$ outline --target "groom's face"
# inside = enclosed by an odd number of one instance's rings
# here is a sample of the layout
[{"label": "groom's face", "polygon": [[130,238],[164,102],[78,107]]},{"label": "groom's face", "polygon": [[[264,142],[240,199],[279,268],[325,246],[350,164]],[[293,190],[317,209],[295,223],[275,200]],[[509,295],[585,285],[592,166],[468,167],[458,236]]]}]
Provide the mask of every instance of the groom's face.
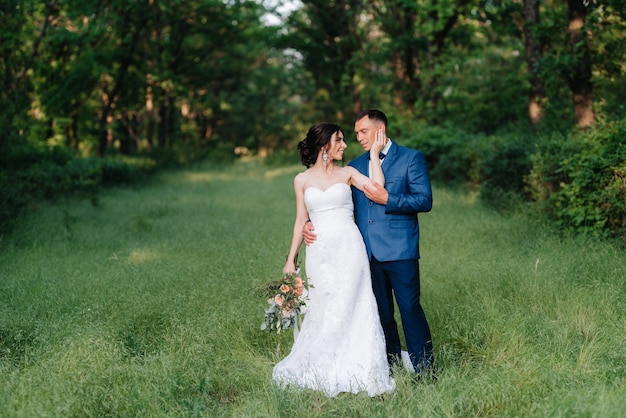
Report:
[{"label": "groom's face", "polygon": [[355,131],[357,140],[365,151],[369,151],[371,147],[375,140],[376,131],[381,128],[384,128],[384,124],[382,122],[371,120],[367,115],[355,122]]}]

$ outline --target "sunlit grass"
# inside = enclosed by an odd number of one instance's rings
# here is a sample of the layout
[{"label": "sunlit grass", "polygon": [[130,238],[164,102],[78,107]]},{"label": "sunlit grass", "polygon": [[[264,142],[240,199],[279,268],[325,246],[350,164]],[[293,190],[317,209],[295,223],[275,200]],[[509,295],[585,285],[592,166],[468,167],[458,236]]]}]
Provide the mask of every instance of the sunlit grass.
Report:
[{"label": "sunlit grass", "polygon": [[219,170],[206,166],[160,176],[143,189],[112,189],[95,202],[74,200],[44,206],[12,235],[0,240],[0,416],[308,416],[400,416],[620,416],[626,407],[626,254],[616,246],[583,238],[563,239],[522,215],[500,215],[465,193],[436,187],[434,211],[420,216],[422,239],[422,301],[432,328],[439,371],[437,384],[416,384],[405,374],[398,375],[396,392],[376,399],[345,394],[331,400],[317,393],[282,391],[271,385],[271,368],[290,349],[291,335],[268,335],[259,330],[264,302],[250,291],[254,285],[277,278],[289,246],[294,210],[292,180],[299,167],[267,169],[252,161]]}]

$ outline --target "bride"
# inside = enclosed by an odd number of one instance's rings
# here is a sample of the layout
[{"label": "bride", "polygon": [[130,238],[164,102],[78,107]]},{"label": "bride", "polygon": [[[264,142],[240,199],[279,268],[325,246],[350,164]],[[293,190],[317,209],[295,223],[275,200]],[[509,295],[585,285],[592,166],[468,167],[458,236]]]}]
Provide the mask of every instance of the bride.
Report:
[{"label": "bride", "polygon": [[374,181],[384,186],[384,177],[378,155],[386,143],[386,135],[381,131],[377,132],[375,142],[370,150],[372,179],[360,174],[354,167],[338,167],[333,161],[342,160],[346,144],[339,126],[331,123],[318,123],[310,128],[305,139],[298,144],[301,159],[307,170],[295,176],[296,215],[290,252],[282,272],[295,272],[294,260],[303,240],[302,226],[311,219],[316,228],[317,240],[307,248],[305,268],[310,286],[307,312],[290,354],[274,367],[273,378],[278,385],[319,390],[331,397],[343,392],[357,393],[364,392],[372,396],[392,391],[396,384],[390,376],[386,353],[385,341],[371,284],[370,270],[362,237],[353,219],[353,205],[350,185],[360,189]]}]

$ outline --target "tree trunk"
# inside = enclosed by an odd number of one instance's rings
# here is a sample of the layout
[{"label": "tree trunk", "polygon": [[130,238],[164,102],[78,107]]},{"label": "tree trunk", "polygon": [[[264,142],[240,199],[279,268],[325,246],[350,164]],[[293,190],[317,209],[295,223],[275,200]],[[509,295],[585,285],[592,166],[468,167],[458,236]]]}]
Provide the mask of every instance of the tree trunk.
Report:
[{"label": "tree trunk", "polygon": [[167,133],[169,129],[168,125],[169,119],[169,113],[166,102],[163,102],[158,108],[157,136],[157,143],[160,148],[165,148],[166,144]]},{"label": "tree trunk", "polygon": [[[104,158],[108,142],[111,140],[110,135],[110,129],[108,125],[113,109],[115,102],[123,88],[125,88],[126,79],[130,66],[136,60],[135,52],[139,45],[139,41],[144,34],[144,30],[148,21],[147,14],[137,26],[131,38],[128,42],[126,54],[122,59],[119,65],[119,71],[115,80],[113,89],[109,92],[105,89],[103,89],[106,102],[103,107],[100,122],[100,137],[98,147],[98,155]],[[119,49],[124,51],[124,45]]]},{"label": "tree trunk", "polygon": [[101,116],[99,120],[99,130],[98,153],[98,157],[104,157],[105,155],[109,139],[108,124],[108,118],[110,107],[107,105],[105,105]]},{"label": "tree trunk", "polygon": [[166,147],[171,142],[171,138],[169,138],[173,124],[173,113],[175,109],[175,97],[170,96],[170,92],[164,91],[165,96],[158,109],[158,116],[157,139],[158,146],[162,148]]},{"label": "tree trunk", "polygon": [[147,148],[150,152],[153,146],[154,130],[154,120],[155,116],[154,107],[153,84],[151,74],[147,74],[146,78],[147,82],[145,102],[146,133]]},{"label": "tree trunk", "polygon": [[593,90],[590,51],[589,45],[591,34],[584,31],[584,27],[586,19],[587,9],[583,0],[568,0],[569,15],[568,20],[569,45],[570,51],[574,59],[574,63],[569,80],[569,85],[572,92],[575,112],[578,127],[585,128],[595,125],[595,117],[593,109]]},{"label": "tree trunk", "polygon": [[393,73],[393,97],[394,107],[412,109],[421,93],[422,83],[419,72],[419,56],[416,44],[418,37],[416,30],[418,14],[417,4],[411,2],[393,1],[370,2],[372,14],[381,18],[382,29],[393,41],[393,49],[390,54],[390,61]]},{"label": "tree trunk", "polygon": [[540,20],[539,7],[540,0],[524,0],[524,22],[523,31],[526,53],[526,60],[528,68],[530,86],[528,106],[529,119],[532,127],[536,127],[541,121],[543,117],[543,104],[545,100],[545,87],[543,79],[539,76],[539,62],[542,55],[543,46],[539,38],[535,34],[534,30],[538,25]]},{"label": "tree trunk", "polygon": [[74,109],[76,110],[72,112],[71,117],[71,123],[69,132],[70,132],[72,142],[75,150],[78,150],[79,146],[78,127],[78,109]]},{"label": "tree trunk", "polygon": [[411,45],[406,45],[403,50],[395,52],[392,57],[392,63],[395,76],[394,83],[394,103],[396,107],[405,107],[412,108],[415,104],[421,92],[422,86],[422,81],[419,74],[418,55],[416,49]]},{"label": "tree trunk", "polygon": [[[409,108],[413,108],[421,91],[421,79],[418,73],[418,64],[419,60],[417,51],[413,44],[413,39],[405,44],[402,50],[398,52],[395,66],[396,78],[396,106],[403,105]],[[406,35],[414,33],[417,16],[415,9],[407,10],[402,20],[403,31]]]},{"label": "tree trunk", "polygon": [[350,71],[350,75],[352,95],[352,108],[353,116],[359,113],[362,108],[362,104],[360,90],[355,82],[355,73],[357,72],[352,69]]}]

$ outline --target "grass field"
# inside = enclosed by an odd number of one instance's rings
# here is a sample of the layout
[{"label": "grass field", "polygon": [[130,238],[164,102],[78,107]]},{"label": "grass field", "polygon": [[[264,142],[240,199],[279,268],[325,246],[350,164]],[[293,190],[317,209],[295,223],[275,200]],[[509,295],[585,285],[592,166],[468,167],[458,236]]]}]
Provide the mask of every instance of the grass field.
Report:
[{"label": "grass field", "polygon": [[501,215],[485,207],[464,192],[435,187],[433,212],[420,216],[422,236],[422,300],[432,329],[439,372],[436,384],[415,384],[406,374],[399,374],[395,393],[375,398],[346,394],[330,399],[314,392],[283,391],[271,385],[272,366],[290,350],[291,334],[272,335],[259,331],[265,301],[250,290],[253,286],[278,278],[288,249],[294,214],[292,177],[300,168],[267,169],[254,162],[242,162],[219,171],[203,165],[185,171],[160,175],[142,189],[116,189],[105,192],[96,202],[70,200],[42,206],[10,236],[0,240],[0,417],[99,417],[108,416],[141,417],[206,416],[245,417],[485,417],[626,417],[626,294],[626,252],[620,246],[584,238],[560,238],[524,215]]}]

